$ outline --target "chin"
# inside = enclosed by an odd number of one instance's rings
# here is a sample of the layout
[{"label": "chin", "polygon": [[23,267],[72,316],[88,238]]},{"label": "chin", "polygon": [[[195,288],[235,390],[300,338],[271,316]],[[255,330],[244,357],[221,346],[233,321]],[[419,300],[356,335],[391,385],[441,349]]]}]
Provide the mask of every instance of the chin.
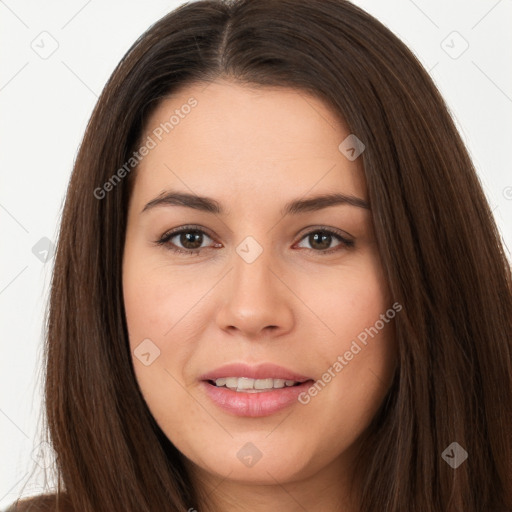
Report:
[{"label": "chin", "polygon": [[311,463],[311,458],[304,448],[307,444],[307,438],[297,443],[301,448],[293,447],[277,436],[273,439],[267,438],[268,432],[258,435],[238,436],[223,443],[212,442],[216,447],[215,451],[209,449],[206,457],[204,453],[198,453],[198,457],[188,457],[194,465],[209,473],[235,481],[264,485],[269,484],[275,485],[276,481],[282,483],[307,477],[314,469]]}]

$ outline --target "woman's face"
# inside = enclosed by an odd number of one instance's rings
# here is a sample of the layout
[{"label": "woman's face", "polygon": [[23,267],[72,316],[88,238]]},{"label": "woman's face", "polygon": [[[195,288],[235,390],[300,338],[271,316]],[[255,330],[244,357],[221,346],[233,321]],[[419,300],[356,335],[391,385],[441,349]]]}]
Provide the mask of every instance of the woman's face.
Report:
[{"label": "woman's face", "polygon": [[[391,317],[395,315],[383,275],[369,211],[361,158],[356,158],[359,148],[350,138],[339,148],[350,132],[320,100],[293,89],[255,89],[219,80],[208,85],[197,84],[162,102],[148,121],[129,210],[123,265],[123,291],[131,349],[137,381],[149,408],[163,432],[201,474],[254,483],[293,482],[328,472],[337,478],[349,469],[357,439],[370,423],[391,384],[397,354]],[[312,200],[329,193],[356,198],[353,202]],[[183,228],[181,235],[168,233]]]}]

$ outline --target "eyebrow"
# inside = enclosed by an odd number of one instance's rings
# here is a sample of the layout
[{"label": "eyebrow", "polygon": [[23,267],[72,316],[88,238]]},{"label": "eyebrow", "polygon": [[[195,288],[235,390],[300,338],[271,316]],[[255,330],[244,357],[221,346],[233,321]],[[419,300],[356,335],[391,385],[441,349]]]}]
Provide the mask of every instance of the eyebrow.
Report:
[{"label": "eyebrow", "polygon": [[[368,202],[356,196],[339,193],[331,193],[318,195],[305,199],[299,199],[288,202],[281,211],[282,216],[300,214],[306,212],[317,211],[329,207],[337,205],[348,205],[365,209],[370,210],[370,206]],[[182,206],[210,213],[222,215],[225,211],[219,202],[212,198],[182,192],[166,191],[147,203],[141,212],[142,213],[157,207],[168,206]]]}]

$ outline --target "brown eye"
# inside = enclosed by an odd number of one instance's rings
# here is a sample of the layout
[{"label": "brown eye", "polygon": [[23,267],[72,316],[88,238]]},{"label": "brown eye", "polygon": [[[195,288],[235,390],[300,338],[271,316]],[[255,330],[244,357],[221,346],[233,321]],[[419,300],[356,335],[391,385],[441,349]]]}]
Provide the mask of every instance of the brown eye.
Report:
[{"label": "brown eye", "polygon": [[165,233],[156,243],[159,245],[164,245],[176,253],[199,254],[203,249],[212,248],[207,246],[203,247],[205,239],[213,240],[202,230],[188,227],[184,227],[177,230]]},{"label": "brown eye", "polygon": [[[354,247],[354,241],[330,230],[322,229],[318,229],[305,234],[301,240],[306,240],[311,247],[305,247],[305,249],[316,252],[320,254],[330,254],[344,249]],[[338,240],[339,243],[333,247],[331,247],[332,241]]]},{"label": "brown eye", "polygon": [[186,249],[193,249],[191,250],[198,249],[202,245],[203,239],[203,234],[198,231],[189,231],[187,232],[183,232],[175,236],[179,237],[179,243]]}]

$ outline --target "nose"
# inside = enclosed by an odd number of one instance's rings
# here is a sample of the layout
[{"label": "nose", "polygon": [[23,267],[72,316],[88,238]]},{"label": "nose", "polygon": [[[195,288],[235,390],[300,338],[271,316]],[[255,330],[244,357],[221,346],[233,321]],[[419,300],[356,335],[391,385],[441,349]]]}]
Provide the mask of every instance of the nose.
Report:
[{"label": "nose", "polygon": [[217,313],[217,324],[222,330],[254,340],[264,338],[281,336],[293,329],[294,319],[293,300],[297,300],[291,290],[292,286],[286,282],[286,278],[275,261],[271,261],[269,251],[265,251],[254,261],[249,263],[235,253],[233,259],[233,266],[220,293],[220,299],[222,304]]}]

